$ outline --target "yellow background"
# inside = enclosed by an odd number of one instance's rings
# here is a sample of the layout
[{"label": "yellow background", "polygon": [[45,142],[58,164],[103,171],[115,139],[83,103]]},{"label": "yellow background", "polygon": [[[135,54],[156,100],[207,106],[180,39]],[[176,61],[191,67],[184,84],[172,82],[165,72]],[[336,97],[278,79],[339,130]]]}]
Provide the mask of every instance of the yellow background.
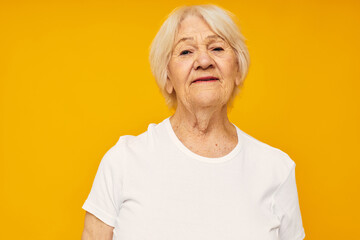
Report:
[{"label": "yellow background", "polygon": [[[148,59],[149,46],[166,15],[175,7],[187,3],[205,3],[192,1],[84,1],[0,1],[0,94],[1,98],[0,199],[0,239],[80,239],[85,212],[81,207],[88,195],[100,161],[105,152],[123,135],[136,135],[146,131],[148,124],[160,122],[170,114],[151,74]],[[288,153],[297,164],[296,175],[301,211],[307,240],[358,239],[360,222],[360,183],[359,179],[360,111],[360,2],[355,0],[251,1],[240,0],[234,1],[222,0],[213,2],[235,13],[247,42],[251,57],[251,67],[242,92],[229,116],[231,121],[250,135]]]}]

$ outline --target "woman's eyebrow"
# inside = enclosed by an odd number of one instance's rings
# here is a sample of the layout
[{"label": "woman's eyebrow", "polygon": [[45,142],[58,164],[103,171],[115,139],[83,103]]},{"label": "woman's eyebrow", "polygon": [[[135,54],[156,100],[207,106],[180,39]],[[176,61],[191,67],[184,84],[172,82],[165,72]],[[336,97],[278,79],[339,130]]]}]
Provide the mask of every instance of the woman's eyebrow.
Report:
[{"label": "woman's eyebrow", "polygon": [[194,38],[192,37],[183,37],[185,38],[181,38],[175,45],[175,47],[181,42],[189,40],[194,40]]},{"label": "woman's eyebrow", "polygon": [[[189,40],[194,40],[194,38],[192,37],[186,37],[182,38],[176,43],[174,47],[175,47],[181,42]],[[210,35],[205,38],[206,39],[216,39],[220,38],[220,39],[224,40],[223,38],[217,35]]]}]

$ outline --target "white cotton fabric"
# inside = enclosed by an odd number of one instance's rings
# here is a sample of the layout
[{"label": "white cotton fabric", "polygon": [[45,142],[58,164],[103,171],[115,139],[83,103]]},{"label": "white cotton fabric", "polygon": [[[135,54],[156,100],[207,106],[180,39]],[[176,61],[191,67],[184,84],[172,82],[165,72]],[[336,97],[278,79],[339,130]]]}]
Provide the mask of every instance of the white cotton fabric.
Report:
[{"label": "white cotton fabric", "polygon": [[107,151],[101,161],[90,192],[82,208],[114,228],[113,240],[280,240],[302,240],[305,236],[299,204],[295,175],[295,163],[287,154],[248,135],[235,125],[238,137],[238,144],[228,155],[217,158],[207,158],[190,151],[175,135],[168,117],[158,124],[150,123],[147,131],[137,136],[127,135],[121,136],[117,143]]}]

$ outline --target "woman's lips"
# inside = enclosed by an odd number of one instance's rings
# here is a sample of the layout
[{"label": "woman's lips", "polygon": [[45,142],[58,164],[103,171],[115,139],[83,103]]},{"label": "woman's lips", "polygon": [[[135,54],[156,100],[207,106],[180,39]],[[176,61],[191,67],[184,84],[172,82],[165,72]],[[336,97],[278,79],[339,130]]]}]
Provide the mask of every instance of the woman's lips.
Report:
[{"label": "woman's lips", "polygon": [[195,79],[192,83],[208,82],[214,82],[219,80],[218,78],[211,76],[205,76],[207,77],[203,77]]}]

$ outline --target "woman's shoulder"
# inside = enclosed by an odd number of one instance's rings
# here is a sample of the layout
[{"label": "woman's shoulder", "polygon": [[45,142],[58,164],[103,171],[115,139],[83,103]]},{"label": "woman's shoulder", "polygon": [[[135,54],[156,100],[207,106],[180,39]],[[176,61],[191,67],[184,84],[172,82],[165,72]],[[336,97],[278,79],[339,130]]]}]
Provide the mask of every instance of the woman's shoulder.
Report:
[{"label": "woman's shoulder", "polygon": [[240,133],[240,137],[243,142],[243,146],[248,154],[251,155],[252,159],[255,159],[259,161],[263,161],[264,164],[270,164],[274,165],[278,167],[282,167],[288,170],[292,168],[295,163],[288,153],[281,149],[264,142],[254,137],[249,134],[238,128]]},{"label": "woman's shoulder", "polygon": [[149,123],[147,127],[146,131],[143,132],[137,135],[132,135],[128,134],[119,136],[118,140],[113,148],[117,151],[120,151],[132,149],[144,149],[148,147],[151,147],[157,139],[161,133],[160,128],[163,128],[163,122],[159,123]]}]

